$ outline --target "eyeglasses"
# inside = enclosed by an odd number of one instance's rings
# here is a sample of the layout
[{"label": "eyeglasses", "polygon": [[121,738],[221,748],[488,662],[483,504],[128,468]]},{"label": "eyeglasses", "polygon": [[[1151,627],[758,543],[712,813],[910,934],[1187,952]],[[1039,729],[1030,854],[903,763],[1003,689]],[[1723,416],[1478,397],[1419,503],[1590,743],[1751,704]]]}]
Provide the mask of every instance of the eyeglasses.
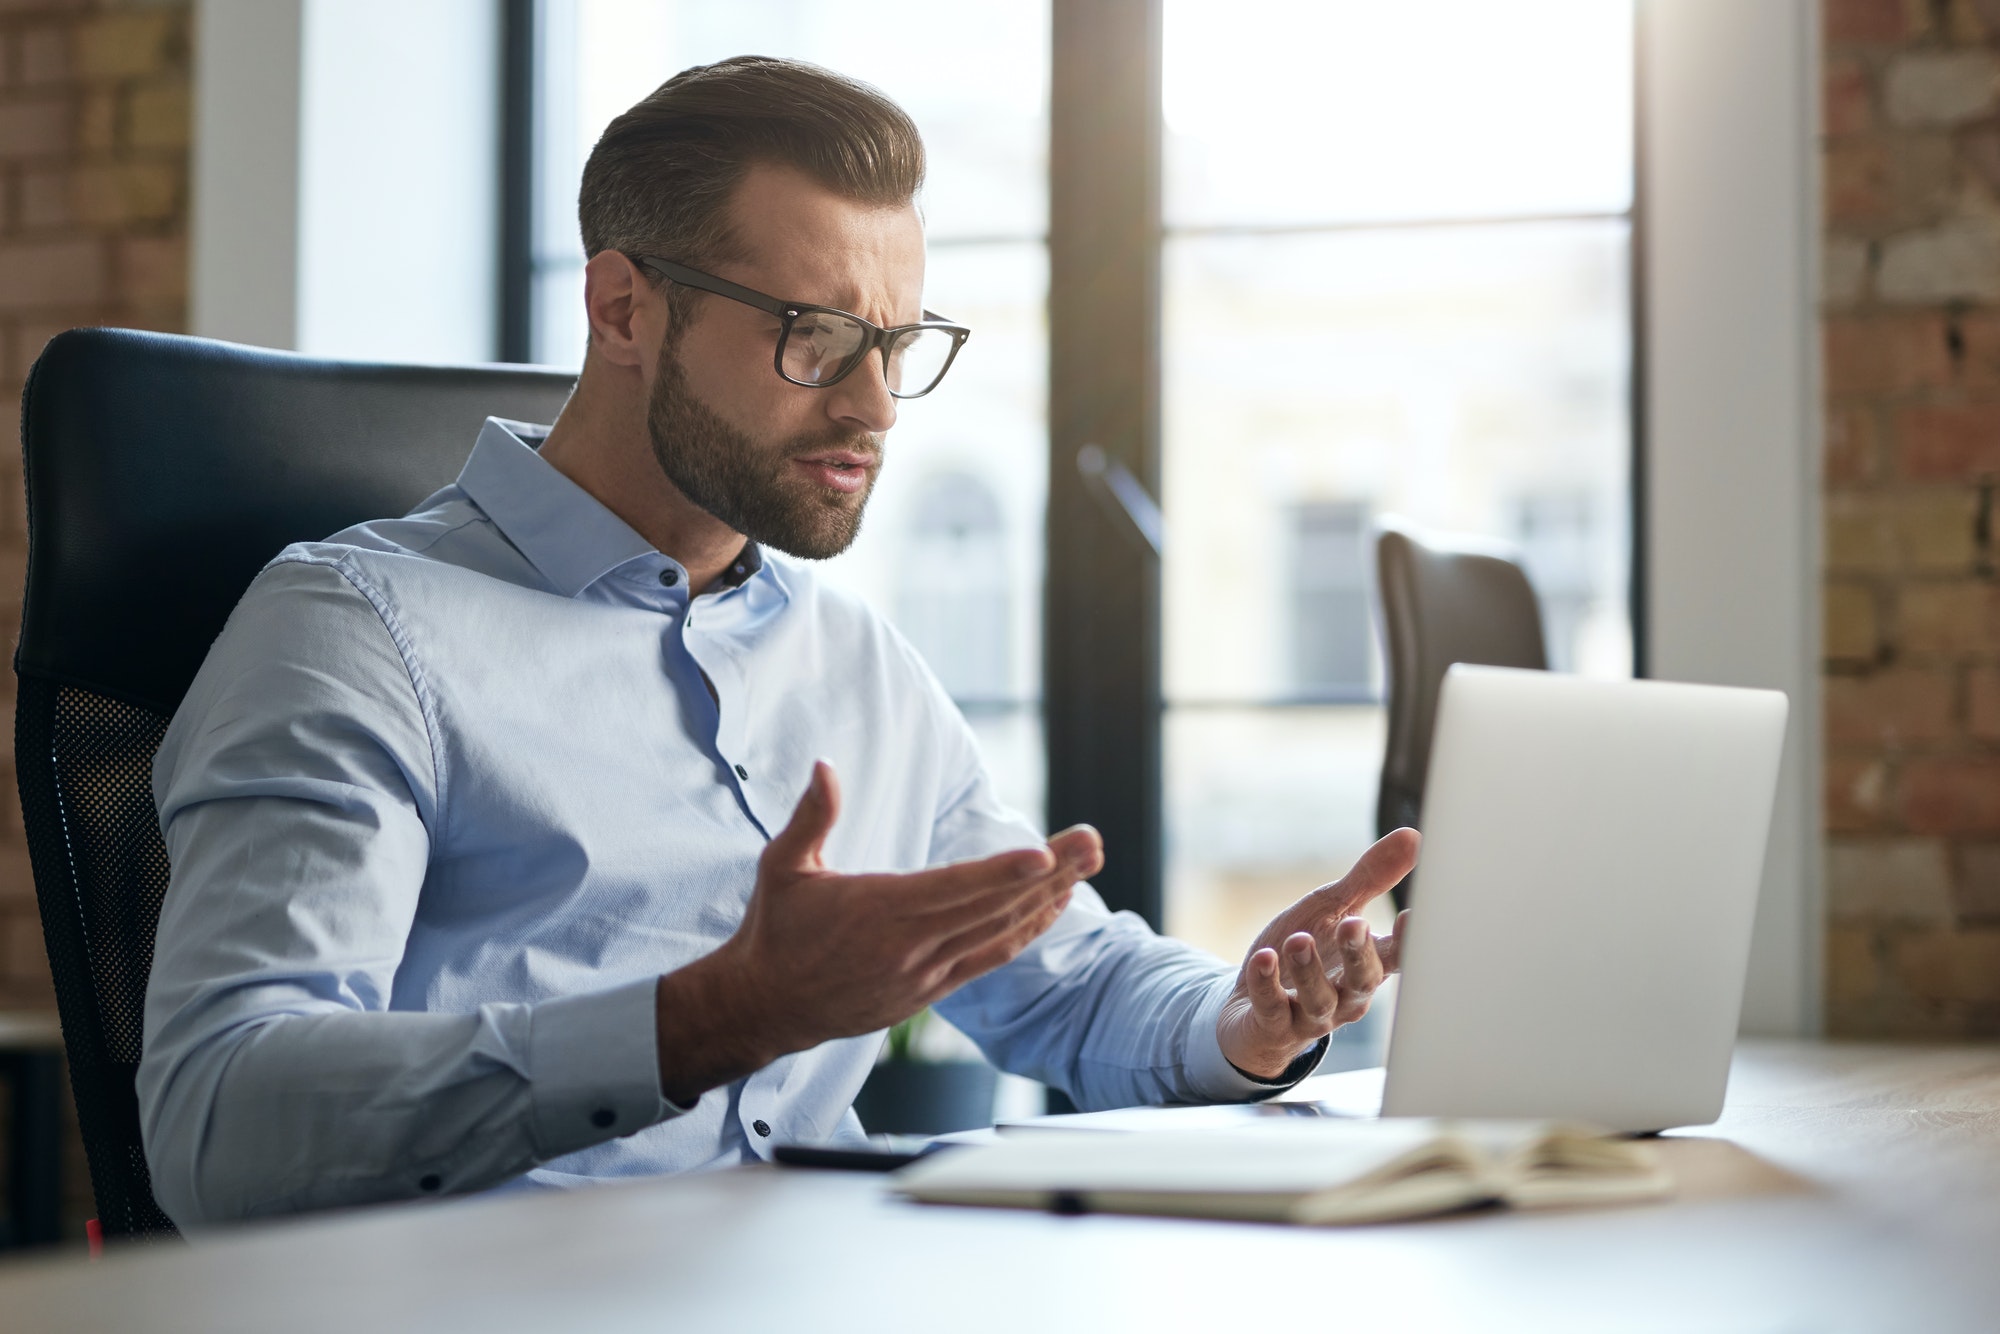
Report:
[{"label": "eyeglasses", "polygon": [[923,323],[884,328],[851,313],[827,307],[789,303],[653,255],[626,255],[676,283],[726,297],[777,317],[783,323],[773,359],[777,373],[788,382],[810,388],[828,388],[850,375],[876,348],[882,350],[887,387],[894,397],[907,400],[928,394],[941,380],[971,332],[968,328],[945,321],[927,309]]}]

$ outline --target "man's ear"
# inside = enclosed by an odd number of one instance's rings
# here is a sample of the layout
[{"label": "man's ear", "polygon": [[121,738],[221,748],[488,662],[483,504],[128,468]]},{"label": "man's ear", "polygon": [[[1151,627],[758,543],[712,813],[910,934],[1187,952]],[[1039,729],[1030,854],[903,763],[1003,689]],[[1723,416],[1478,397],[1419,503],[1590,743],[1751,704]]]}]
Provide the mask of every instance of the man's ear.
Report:
[{"label": "man's ear", "polygon": [[656,358],[669,318],[666,298],[654,289],[642,270],[622,253],[607,249],[590,258],[585,267],[585,306],[590,329],[590,346],[595,356],[611,364],[635,368],[650,366]]}]

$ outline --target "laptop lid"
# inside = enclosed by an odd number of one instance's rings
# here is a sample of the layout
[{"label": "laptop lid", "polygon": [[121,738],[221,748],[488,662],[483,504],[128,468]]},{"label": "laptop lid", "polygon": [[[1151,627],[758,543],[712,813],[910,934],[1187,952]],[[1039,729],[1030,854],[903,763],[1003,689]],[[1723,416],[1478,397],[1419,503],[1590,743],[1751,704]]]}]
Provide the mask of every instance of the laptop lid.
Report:
[{"label": "laptop lid", "polygon": [[1608,681],[1460,664],[1449,668],[1440,699],[1423,813],[1424,844],[1407,935],[1382,1103],[1382,1114],[1578,1118],[1624,1132],[1712,1122],[1720,1112],[1743,997],[1751,933],[1782,748],[1788,702],[1780,692],[1643,681]]}]

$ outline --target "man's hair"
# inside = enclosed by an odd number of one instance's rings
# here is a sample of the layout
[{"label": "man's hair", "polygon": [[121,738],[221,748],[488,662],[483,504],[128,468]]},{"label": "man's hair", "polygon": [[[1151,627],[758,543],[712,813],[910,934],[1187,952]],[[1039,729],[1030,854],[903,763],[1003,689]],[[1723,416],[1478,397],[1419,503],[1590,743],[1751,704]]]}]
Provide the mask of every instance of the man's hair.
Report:
[{"label": "man's hair", "polygon": [[699,269],[737,257],[726,209],[734,190],[753,164],[793,168],[831,191],[861,203],[893,207],[913,199],[924,181],[925,155],[919,132],[905,112],[871,86],[805,62],[757,56],[743,56],[683,70],[608,125],[585,165],[579,199],[580,231],[587,257],[607,249],[658,254]]}]

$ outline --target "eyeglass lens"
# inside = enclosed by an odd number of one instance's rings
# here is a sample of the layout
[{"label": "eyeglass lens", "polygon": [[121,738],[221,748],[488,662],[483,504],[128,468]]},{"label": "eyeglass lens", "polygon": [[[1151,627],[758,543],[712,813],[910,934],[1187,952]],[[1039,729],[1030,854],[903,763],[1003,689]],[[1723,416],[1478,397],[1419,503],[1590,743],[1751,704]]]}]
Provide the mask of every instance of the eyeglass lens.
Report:
[{"label": "eyeglass lens", "polygon": [[[781,366],[786,378],[807,386],[823,384],[845,375],[867,351],[869,330],[864,324],[832,312],[816,311],[803,314],[793,321],[783,347]],[[943,375],[955,345],[951,335],[940,329],[914,329],[901,334],[888,348],[887,383],[892,395],[915,396],[929,391]]]}]

